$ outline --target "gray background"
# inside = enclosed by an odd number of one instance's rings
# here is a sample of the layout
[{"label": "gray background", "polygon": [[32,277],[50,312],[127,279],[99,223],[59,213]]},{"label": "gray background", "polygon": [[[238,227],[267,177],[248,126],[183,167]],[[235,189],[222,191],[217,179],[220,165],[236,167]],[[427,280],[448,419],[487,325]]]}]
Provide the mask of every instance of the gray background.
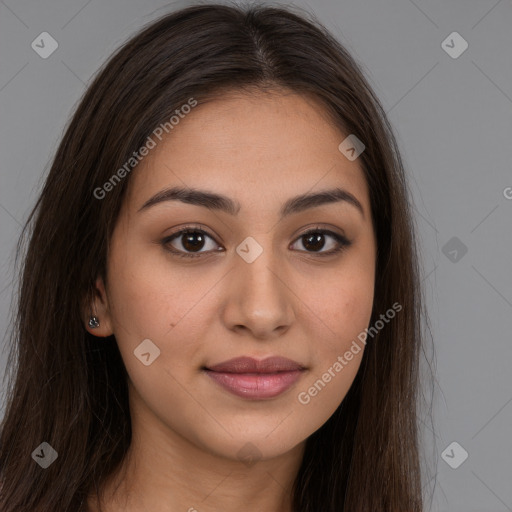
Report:
[{"label": "gray background", "polygon": [[[509,366],[512,359],[512,158],[512,2],[508,0],[458,0],[449,2],[412,0],[360,1],[316,0],[312,2],[293,2],[313,12],[341,41],[361,65],[384,106],[397,135],[410,180],[421,247],[423,279],[432,328],[437,366],[433,426],[427,422],[424,431],[425,463],[433,468],[424,483],[425,493],[432,496],[432,512],[512,512],[512,378]],[[190,2],[64,0],[6,0],[0,2],[0,144],[1,150],[0,229],[0,332],[7,332],[9,311],[12,299],[14,247],[22,224],[34,202],[65,125],[91,77],[108,56],[140,26],[176,8],[186,7]],[[45,30],[60,44],[51,56],[43,60],[30,45]],[[455,59],[443,49],[442,42],[455,30],[468,42],[468,49]],[[455,470],[444,461],[457,461],[462,451],[458,446],[443,457],[444,450],[455,440],[470,456]],[[5,347],[0,360],[0,372],[5,371]],[[460,49],[458,41],[444,43]]]}]

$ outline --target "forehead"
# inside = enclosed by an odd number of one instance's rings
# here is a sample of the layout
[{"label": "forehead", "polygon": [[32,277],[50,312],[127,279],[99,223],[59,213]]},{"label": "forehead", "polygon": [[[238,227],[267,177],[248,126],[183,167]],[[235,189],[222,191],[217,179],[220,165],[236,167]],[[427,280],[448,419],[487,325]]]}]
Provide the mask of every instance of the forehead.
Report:
[{"label": "forehead", "polygon": [[197,106],[181,117],[178,124],[160,141],[156,139],[156,147],[134,168],[129,194],[132,210],[136,210],[153,194],[166,187],[179,186],[215,190],[235,198],[242,204],[256,205],[265,197],[287,197],[318,189],[341,186],[357,196],[366,209],[368,200],[365,177],[358,161],[349,161],[337,148],[346,136],[329,119],[322,105],[310,97],[287,92],[283,93],[230,94]]}]

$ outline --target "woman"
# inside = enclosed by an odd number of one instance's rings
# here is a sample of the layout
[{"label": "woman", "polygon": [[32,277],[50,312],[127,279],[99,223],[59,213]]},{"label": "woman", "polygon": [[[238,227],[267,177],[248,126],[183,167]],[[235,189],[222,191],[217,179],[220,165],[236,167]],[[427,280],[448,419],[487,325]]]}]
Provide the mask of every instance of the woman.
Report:
[{"label": "woman", "polygon": [[281,8],[202,5],[171,13],[148,26],[117,51],[88,88],[65,133],[39,199],[25,228],[32,230],[23,269],[13,343],[17,358],[0,438],[1,511],[205,511],[224,510],[280,511],[413,512],[422,510],[416,407],[422,307],[414,232],[404,173],[394,136],[380,104],[354,60],[317,21]]}]

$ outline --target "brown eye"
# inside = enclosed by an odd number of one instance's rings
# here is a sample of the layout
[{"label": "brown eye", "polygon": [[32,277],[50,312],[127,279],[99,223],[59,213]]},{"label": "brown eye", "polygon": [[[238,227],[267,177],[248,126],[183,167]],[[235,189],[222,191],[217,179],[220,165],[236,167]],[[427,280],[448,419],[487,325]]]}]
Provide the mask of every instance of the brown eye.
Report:
[{"label": "brown eye", "polygon": [[186,250],[194,252],[199,250],[204,247],[205,241],[205,237],[203,233],[196,231],[191,231],[182,234],[182,239],[181,243]]},{"label": "brown eye", "polygon": [[208,239],[213,240],[211,236],[203,230],[187,228],[176,233],[162,240],[162,245],[169,251],[178,256],[189,257],[198,257],[205,252],[212,252],[211,248],[206,251],[201,251],[205,246]]},{"label": "brown eye", "polygon": [[[177,232],[163,239],[161,243],[166,250],[179,257],[195,258],[224,250],[222,247],[218,246],[212,236],[205,231],[198,228],[188,227]],[[299,252],[304,252],[320,256],[330,256],[342,251],[353,243],[341,235],[329,230],[316,228],[308,231],[302,234],[295,242],[301,241],[304,249],[300,249]],[[209,239],[214,243],[207,248]],[[326,246],[328,250],[323,250]]]},{"label": "brown eye", "polygon": [[[302,234],[297,240],[302,242],[303,247],[305,248],[305,252],[318,253],[319,256],[330,255],[337,253],[351,245],[351,242],[341,235],[332,231],[323,229],[314,229]],[[321,251],[326,245],[331,248],[325,251]],[[327,243],[325,238],[334,240],[334,242]]]},{"label": "brown eye", "polygon": [[313,251],[315,252],[321,250],[325,245],[325,235],[321,233],[313,233],[311,234],[303,235],[302,238],[304,247],[309,251]]}]

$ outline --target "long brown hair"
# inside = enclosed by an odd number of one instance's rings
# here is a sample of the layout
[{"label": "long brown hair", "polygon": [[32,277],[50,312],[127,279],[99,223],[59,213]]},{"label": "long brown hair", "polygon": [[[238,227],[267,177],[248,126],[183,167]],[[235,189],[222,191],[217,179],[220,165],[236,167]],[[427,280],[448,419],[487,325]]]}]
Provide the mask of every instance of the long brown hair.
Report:
[{"label": "long brown hair", "polygon": [[[418,428],[419,362],[424,337],[421,325],[423,305],[414,225],[405,174],[396,141],[384,111],[354,58],[317,20],[307,13],[266,6],[197,5],[169,14],[150,24],[127,42],[104,65],[86,91],[65,132],[37,202],[29,216],[18,244],[18,260],[22,258],[17,308],[12,331],[7,405],[0,435],[0,508],[3,512],[78,511],[90,493],[101,489],[103,483],[121,464],[132,439],[125,370],[114,335],[100,342],[83,328],[83,305],[91,302],[97,276],[104,278],[110,239],[131,175],[130,171],[100,199],[94,194],[145,142],[153,130],[193,97],[200,104],[232,90],[280,88],[316,97],[342,134],[355,134],[367,146],[359,158],[369,188],[372,218],[377,240],[377,262],[372,325],[397,301],[404,310],[368,341],[359,370],[349,392],[331,418],[307,439],[305,453],[293,490],[293,507],[296,512],[416,512],[423,511]],[[58,462],[43,470],[30,455],[44,441],[58,452]],[[28,232],[30,236],[27,248],[23,244]]]}]

